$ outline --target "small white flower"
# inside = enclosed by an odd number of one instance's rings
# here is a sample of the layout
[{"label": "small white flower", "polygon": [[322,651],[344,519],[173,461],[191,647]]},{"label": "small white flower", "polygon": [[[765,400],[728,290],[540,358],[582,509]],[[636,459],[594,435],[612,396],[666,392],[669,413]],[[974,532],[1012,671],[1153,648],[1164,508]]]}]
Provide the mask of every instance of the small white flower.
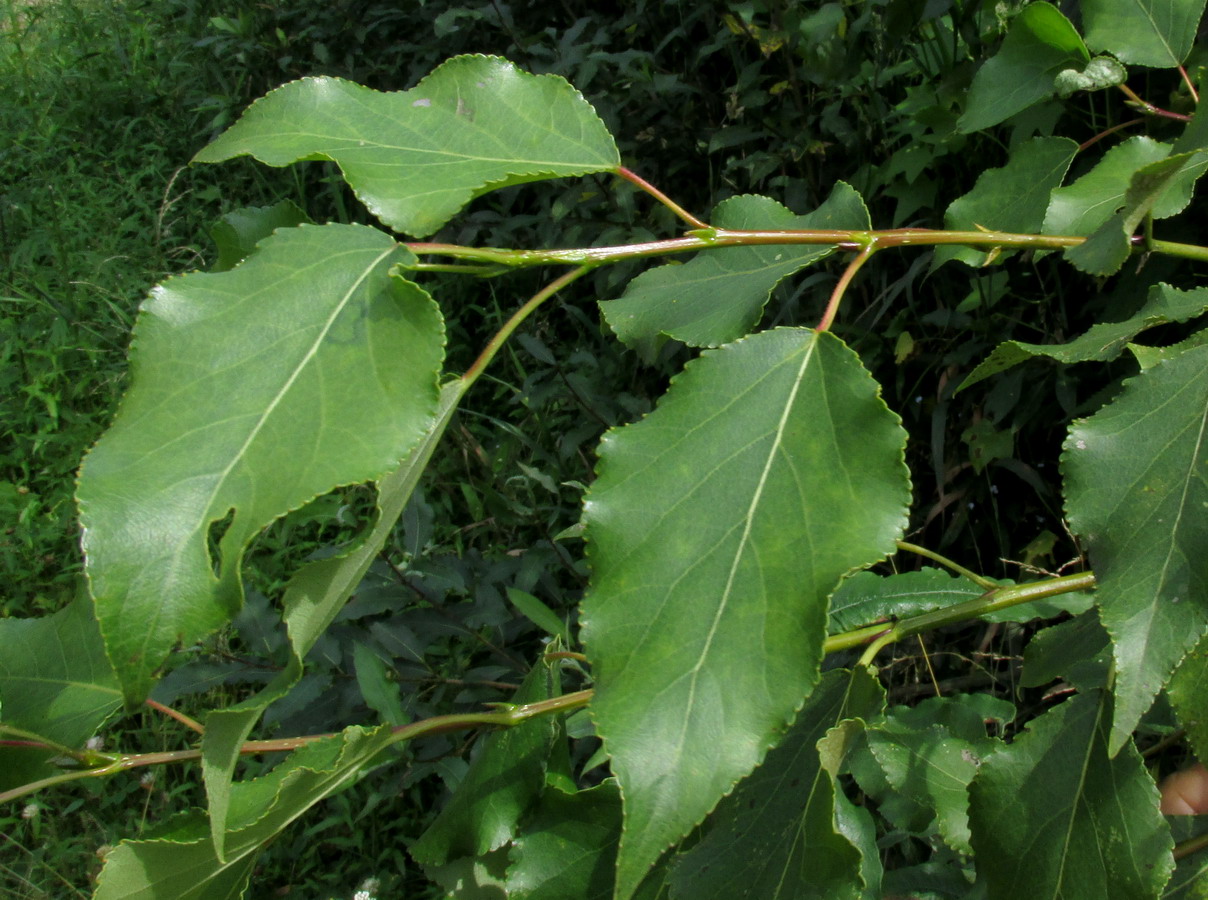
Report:
[{"label": "small white flower", "polygon": [[21,810],[21,817],[24,819],[29,820],[37,817],[40,812],[40,808],[38,804],[34,803],[29,803]]}]

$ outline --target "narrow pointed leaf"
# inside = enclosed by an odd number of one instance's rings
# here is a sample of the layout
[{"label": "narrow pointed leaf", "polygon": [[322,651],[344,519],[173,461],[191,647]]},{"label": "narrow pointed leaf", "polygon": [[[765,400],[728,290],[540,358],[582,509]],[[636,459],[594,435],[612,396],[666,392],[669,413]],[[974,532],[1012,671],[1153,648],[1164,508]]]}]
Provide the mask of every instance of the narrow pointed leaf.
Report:
[{"label": "narrow pointed leaf", "polygon": [[[551,747],[557,733],[557,722],[552,716],[540,716],[488,737],[450,801],[433,823],[410,849],[412,856],[424,867],[441,866],[459,857],[478,857],[504,846],[516,833],[520,818],[540,795]],[[542,662],[533,668],[514,697],[516,703],[530,703],[546,699],[558,692],[557,669]]]},{"label": "narrow pointed leaf", "polygon": [[232,796],[230,826],[225,841],[228,852],[224,861],[218,860],[205,816],[188,814],[156,838],[123,842],[108,855],[93,900],[234,900],[243,896],[256,856],[266,843],[315,804],[355,782],[363,768],[394,739],[388,727],[369,731],[354,726],[335,736],[297,749],[267,775],[235,786]]},{"label": "narrow pointed leaf", "polygon": [[655,412],[639,423],[609,432],[601,442],[599,475],[584,507],[593,580],[583,607],[583,638],[596,678],[595,718],[625,798],[625,828],[618,859],[618,898],[627,899],[664,849],[687,833],[763,757],[815,683],[825,631],[827,598],[843,574],[886,556],[902,529],[910,487],[903,461],[904,434],[857,357],[834,336],[802,329],[777,329],[705,353],[677,378]]},{"label": "narrow pointed leaf", "polygon": [[1208,311],[1208,287],[1183,291],[1175,289],[1166,284],[1151,286],[1146,302],[1135,314],[1123,321],[1096,323],[1084,334],[1066,343],[1044,345],[1013,341],[1003,342],[965,378],[959,389],[963,390],[984,379],[1033,358],[1044,357],[1066,364],[1090,361],[1108,361],[1117,358],[1136,335],[1147,329],[1173,322],[1187,321]]},{"label": "narrow pointed leaf", "polygon": [[[1077,149],[1076,142],[1064,137],[1040,137],[1018,146],[1004,167],[984,171],[971,191],[951,203],[945,214],[945,228],[953,230],[975,230],[979,228],[1022,233],[1040,231],[1052,190],[1060,185]],[[988,258],[986,252],[970,247],[942,246],[936,250],[936,265],[955,258],[975,267],[985,264]]]},{"label": "narrow pointed leaf", "polygon": [[1108,51],[1125,63],[1156,67],[1173,67],[1182,63],[1192,48],[1205,4],[1204,0],[1090,0],[1085,0],[1082,9],[1087,44],[1094,49]]},{"label": "narrow pointed leaf", "polygon": [[[756,324],[772,290],[780,280],[833,253],[834,245],[780,245],[719,248],[702,252],[685,264],[669,264],[646,271],[632,281],[621,298],[599,304],[607,322],[620,339],[627,344],[666,340],[667,336],[697,347],[716,346],[745,336]],[[824,204],[810,214],[799,217],[774,200],[759,196],[734,196],[715,207],[709,222],[719,228],[754,230],[870,230],[870,216],[857,191],[840,181]]]},{"label": "narrow pointed leaf", "polygon": [[958,123],[959,131],[970,132],[990,127],[1055,94],[1055,78],[1065,69],[1079,69],[1089,61],[1090,55],[1073,25],[1056,7],[1046,2],[1034,2],[1025,7],[1012,23],[1000,50],[978,70],[969,89],[965,111]]},{"label": "narrow pointed leaf", "polygon": [[341,555],[308,563],[290,581],[284,594],[284,619],[290,641],[291,654],[285,669],[261,691],[241,703],[211,713],[206,719],[202,761],[213,837],[219,856],[223,856],[231,783],[240,748],[267,707],[288,692],[302,676],[303,661],[361,581],[400,517],[465,390],[460,378],[442,386],[436,420],[400,466],[378,481],[378,517],[373,527],[356,546]]},{"label": "narrow pointed leaf", "polygon": [[1029,724],[1027,732],[984,760],[970,789],[970,823],[979,879],[985,882],[990,900],[1025,897],[1052,900],[1137,900],[1157,898],[1173,867],[1170,834],[1159,812],[1157,789],[1131,742],[1112,759],[1106,746],[1111,715],[1108,696],[1096,691],[1066,701]]},{"label": "narrow pointed leaf", "polygon": [[333,160],[367,209],[391,228],[420,237],[434,233],[475,196],[513,184],[617,169],[620,162],[613,139],[591,106],[564,79],[553,75],[533,76],[499,57],[461,56],[445,62],[409,91],[381,93],[335,77],[306,78],[282,86],[254,103],[240,120],[195,157],[194,162],[217,162],[248,154],[269,165],[283,166],[304,160]]},{"label": "narrow pointed leaf", "polygon": [[[123,703],[119,684],[106,656],[90,601],[81,596],[60,612],[41,618],[0,620],[0,724],[27,731],[66,747],[79,749]],[[58,770],[47,762],[47,751],[0,746],[0,791],[55,774]]]},{"label": "narrow pointed leaf", "polygon": [[708,823],[706,836],[679,860],[672,877],[673,891],[679,896],[702,900],[726,900],[743,896],[772,900],[834,900],[862,898],[861,853],[840,831],[834,778],[821,765],[816,743],[843,718],[872,719],[884,708],[884,689],[863,669],[850,671],[838,670],[826,673],[798,715],[798,721],[760,767],[721,802]]},{"label": "narrow pointed leaf", "polygon": [[1187,651],[1195,645],[1208,626],[1208,392],[1208,347],[1201,347],[1159,365],[1128,381],[1119,397],[1090,418],[1073,424],[1062,455],[1069,524],[1087,549],[1097,582],[1095,594],[1102,622],[1112,639],[1117,670],[1115,711],[1110,744],[1113,753],[1130,740],[1131,732]]},{"label": "narrow pointed leaf", "polygon": [[[84,461],[78,491],[87,572],[107,650],[130,702],[145,697],[155,670],[178,641],[188,643],[220,626],[238,611],[242,597],[240,564],[244,547],[268,522],[337,486],[377,478],[397,464],[429,428],[436,405],[436,378],[443,355],[443,328],[437,308],[421,289],[389,272],[414,257],[384,233],[364,226],[331,226],[285,229],[262,242],[256,254],[231,272],[185,275],[158,286],[144,306],[134,333],[133,382],[114,423]],[[227,519],[217,559],[210,559],[211,524]]]}]

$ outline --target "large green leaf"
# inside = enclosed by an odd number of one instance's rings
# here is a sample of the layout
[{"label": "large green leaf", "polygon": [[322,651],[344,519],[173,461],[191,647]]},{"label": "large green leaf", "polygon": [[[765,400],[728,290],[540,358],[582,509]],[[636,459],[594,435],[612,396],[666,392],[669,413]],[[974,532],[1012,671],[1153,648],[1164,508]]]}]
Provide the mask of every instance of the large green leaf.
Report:
[{"label": "large green leaf", "polygon": [[1173,868],[1170,834],[1159,812],[1157,789],[1136,749],[1129,743],[1113,759],[1107,752],[1110,695],[1096,691],[1070,699],[1030,723],[1026,733],[984,760],[970,788],[970,823],[978,876],[986,884],[990,900],[1026,897],[1044,900],[1134,900],[1157,897]]},{"label": "large green leaf", "polygon": [[[754,327],[773,287],[785,277],[833,253],[832,245],[782,245],[720,248],[703,252],[685,264],[671,264],[648,270],[632,280],[621,298],[600,303],[604,316],[618,337],[627,344],[658,342],[670,337],[698,347],[715,346],[740,338]],[[858,193],[844,182],[837,183],[827,201],[809,215],[798,217],[774,200],[759,196],[734,196],[715,207],[709,222],[718,228],[756,230],[870,230],[870,216]]]},{"label": "large green leaf", "polygon": [[243,896],[258,851],[272,838],[316,803],[354,783],[364,766],[394,740],[389,727],[369,731],[353,726],[342,733],[296,750],[267,775],[233,787],[230,820],[225,842],[227,850],[225,861],[217,857],[206,818],[193,812],[168,825],[162,833],[151,839],[124,841],[107,856],[94,896],[96,900],[237,900]]},{"label": "large green leaf", "polygon": [[890,552],[904,524],[910,484],[903,460],[904,434],[856,355],[829,333],[778,328],[701,355],[674,382],[655,412],[639,423],[610,431],[601,442],[599,475],[584,505],[593,580],[583,606],[583,638],[597,681],[594,715],[625,798],[625,828],[618,859],[618,898],[628,898],[662,851],[689,831],[765,754],[815,683],[826,628],[827,598],[844,573],[870,564]]},{"label": "large green leaf", "polygon": [[1108,51],[1126,63],[1157,67],[1173,67],[1182,63],[1192,48],[1206,0],[1083,0],[1082,11],[1087,44],[1095,49]]},{"label": "large green leaf", "polygon": [[[425,867],[441,866],[459,857],[478,857],[503,847],[516,833],[519,820],[541,793],[547,762],[557,731],[557,722],[552,716],[541,716],[489,736],[484,743],[448,804],[428,829],[410,848],[412,856]],[[514,697],[516,703],[529,703],[547,699],[559,691],[557,668],[540,662],[530,672]]]},{"label": "large green leaf", "polygon": [[[59,612],[40,618],[0,620],[0,724],[31,732],[65,747],[78,748],[122,705],[119,683],[108,661],[89,599],[81,597]],[[47,762],[48,752],[6,746],[0,747],[0,791],[53,774],[58,770]]]},{"label": "large green leaf", "polygon": [[1175,289],[1165,283],[1150,286],[1146,302],[1136,313],[1123,321],[1096,323],[1084,334],[1066,343],[1042,345],[1015,341],[1003,342],[965,378],[958,390],[963,390],[984,379],[1032,358],[1045,357],[1066,364],[1090,361],[1107,361],[1117,358],[1136,335],[1147,329],[1168,323],[1186,321],[1208,311],[1208,287],[1184,291]]},{"label": "large green leaf", "polygon": [[1025,7],[1012,23],[1000,50],[978,70],[968,91],[965,111],[958,123],[959,131],[970,132],[990,127],[1054,94],[1055,78],[1066,69],[1080,69],[1089,61],[1090,55],[1073,25],[1056,7],[1046,2],[1034,2]]},{"label": "large green leaf", "polygon": [[729,900],[743,895],[768,900],[837,900],[862,897],[861,853],[839,830],[835,779],[822,767],[816,743],[843,718],[876,718],[884,707],[884,691],[865,669],[838,670],[826,673],[798,715],[798,721],[760,767],[721,802],[708,823],[706,836],[678,861],[672,879],[674,894],[696,900]]},{"label": "large green leaf", "polygon": [[[1035,232],[1041,228],[1052,190],[1060,184],[1078,148],[1074,141],[1061,137],[1037,137],[1017,147],[1004,167],[984,170],[972,190],[950,204],[945,214],[945,228],[955,230],[972,230],[985,229],[1024,233]],[[941,246],[935,252],[936,265],[954,258],[974,266],[984,265],[990,258],[986,253],[971,247]]]},{"label": "large green leaf", "polygon": [[290,640],[290,658],[285,668],[261,691],[241,703],[210,713],[206,720],[202,761],[213,835],[219,856],[223,856],[231,783],[240,748],[265,709],[289,691],[302,675],[303,661],[365,575],[403,511],[466,389],[461,379],[448,382],[441,390],[436,420],[400,466],[378,481],[378,517],[373,527],[355,547],[340,555],[308,563],[290,581],[284,594],[284,620]]},{"label": "large green leaf", "polygon": [[[360,225],[287,228],[266,239],[246,262],[229,272],[186,275],[166,282],[145,303],[134,333],[133,382],[113,425],[84,461],[78,491],[87,571],[106,648],[130,701],[143,699],[157,667],[176,643],[193,641],[224,623],[238,610],[242,597],[240,563],[246,543],[272,519],[339,485],[375,479],[398,464],[431,425],[437,398],[437,376],[443,356],[443,328],[438,310],[424,291],[390,272],[415,257],[384,233]],[[220,538],[210,528],[221,521],[226,527]]]},{"label": "large green leaf", "polygon": [[1125,195],[1132,176],[1139,168],[1168,157],[1171,146],[1144,136],[1135,136],[1110,149],[1092,169],[1069,185],[1053,190],[1043,223],[1043,233],[1059,235],[1090,235],[1112,217],[1125,203]]},{"label": "large green leaf", "polygon": [[1090,418],[1073,424],[1062,455],[1069,525],[1083,540],[1096,575],[1100,619],[1112,638],[1117,669],[1115,719],[1112,724],[1111,749],[1113,753],[1130,740],[1130,733],[1186,652],[1194,646],[1208,626],[1208,473],[1208,347],[1199,347],[1154,367],[1127,382],[1119,397]]},{"label": "large green leaf", "polygon": [[562,78],[552,75],[532,76],[499,57],[461,56],[445,62],[409,91],[383,93],[334,77],[307,78],[286,84],[255,102],[237,123],[195,156],[194,162],[217,162],[248,154],[269,165],[283,166],[304,160],[334,160],[361,201],[386,225],[411,235],[426,236],[440,228],[471,199],[494,189],[535,180],[613,170],[620,164],[614,140],[589,104]]}]

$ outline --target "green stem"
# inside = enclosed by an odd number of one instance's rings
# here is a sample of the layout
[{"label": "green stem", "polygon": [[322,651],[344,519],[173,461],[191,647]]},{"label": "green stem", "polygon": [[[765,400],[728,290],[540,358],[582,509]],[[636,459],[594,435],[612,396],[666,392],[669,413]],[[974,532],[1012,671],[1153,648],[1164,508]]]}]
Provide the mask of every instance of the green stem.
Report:
[{"label": "green stem", "polygon": [[924,547],[899,540],[895,545],[900,549],[922,556],[938,563],[972,581],[987,591],[994,591],[1001,586],[994,581],[978,574],[939,554]]},{"label": "green stem", "polygon": [[709,229],[708,224],[689,213],[660,190],[627,168],[619,166],[615,173],[620,177],[631,182],[639,188],[652,196],[683,220],[694,228]]},{"label": "green stem", "polygon": [[548,284],[522,305],[491,339],[475,361],[461,378],[466,391],[476,381],[506,341],[531,313],[557,292],[590,271],[590,266],[582,266],[564,274]]},{"label": "green stem", "polygon": [[1184,858],[1207,848],[1208,848],[1208,833],[1205,833],[1177,844],[1173,849],[1173,856],[1176,862]]},{"label": "green stem", "polygon": [[1208,247],[1178,243],[1154,239],[1150,239],[1149,244],[1149,249],[1154,252],[1199,261],[1208,261]]},{"label": "green stem", "polygon": [[819,332],[828,331],[836,315],[843,296],[859,269],[868,261],[878,248],[875,240],[868,243],[851,261],[839,279],[833,291],[820,321],[815,330]]}]

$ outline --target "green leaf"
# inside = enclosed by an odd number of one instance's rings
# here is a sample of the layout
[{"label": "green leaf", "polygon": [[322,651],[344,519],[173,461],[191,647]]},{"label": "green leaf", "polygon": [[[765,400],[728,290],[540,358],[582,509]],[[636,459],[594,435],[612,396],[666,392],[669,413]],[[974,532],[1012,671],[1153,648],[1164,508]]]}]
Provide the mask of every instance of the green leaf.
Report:
[{"label": "green leaf", "polygon": [[1157,897],[1173,868],[1170,834],[1158,810],[1157,789],[1131,741],[1113,758],[1107,750],[1110,697],[1097,691],[1070,699],[1029,723],[1026,733],[984,760],[970,788],[970,823],[979,879],[985,882],[990,900],[1025,897],[1073,900],[1134,900]]},{"label": "green leaf", "polygon": [[1030,640],[1025,651],[1020,684],[1026,687],[1040,687],[1063,677],[1080,690],[1106,687],[1110,677],[1111,655],[1110,637],[1103,628],[1096,610],[1092,609],[1070,620],[1045,628]]},{"label": "green leaf", "polygon": [[1202,329],[1176,344],[1165,347],[1155,347],[1130,343],[1126,347],[1134,356],[1142,369],[1149,369],[1164,360],[1171,359],[1191,349],[1208,344],[1208,329]]},{"label": "green leaf", "polygon": [[1070,185],[1053,190],[1043,224],[1043,233],[1057,235],[1091,235],[1123,207],[1126,193],[1132,175],[1143,166],[1167,158],[1171,146],[1144,136],[1135,136],[1110,149],[1093,168]]},{"label": "green leaf", "polygon": [[[666,265],[646,271],[630,282],[623,297],[599,304],[607,322],[623,343],[633,345],[648,342],[660,343],[670,337],[696,347],[716,346],[740,338],[754,329],[772,289],[780,280],[832,254],[834,245],[774,245],[719,248],[700,253],[687,263]],[[844,182],[838,182],[825,203],[809,215],[798,217],[774,200],[759,196],[734,196],[715,207],[709,221],[717,228],[753,230],[870,230],[870,216],[859,194]]]},{"label": "green leaf", "polygon": [[[390,270],[415,258],[383,232],[361,226],[331,225],[282,230],[262,242],[256,254],[231,272],[187,274],[158,286],[144,306],[134,333],[133,383],[112,426],[84,460],[78,491],[87,572],[107,650],[131,703],[146,696],[155,671],[172,647],[198,639],[226,622],[242,604],[241,561],[244,547],[268,522],[337,486],[378,478],[407,454],[432,424],[444,341],[440,314],[426,293]],[[218,556],[211,558],[210,540],[218,542]],[[221,538],[210,529],[224,521]]]},{"label": "green leaf", "polygon": [[1100,226],[1083,244],[1065,250],[1066,259],[1082,271],[1101,276],[1113,274],[1121,268],[1131,251],[1133,235],[1146,217],[1159,218],[1179,213],[1189,202],[1195,182],[1208,168],[1208,152],[1197,151],[1177,154],[1143,166],[1134,172],[1125,193],[1123,207]]},{"label": "green leaf", "polygon": [[1067,98],[1080,91],[1093,91],[1115,86],[1124,83],[1127,78],[1127,69],[1112,57],[1100,56],[1090,60],[1081,72],[1076,69],[1067,69],[1060,72],[1054,80],[1054,87],[1058,97]]},{"label": "green leaf", "polygon": [[965,111],[958,123],[958,130],[966,133],[990,127],[1055,94],[1055,78],[1064,70],[1084,65],[1091,57],[1073,25],[1056,7],[1046,2],[1035,2],[1026,6],[1014,20],[1000,50],[978,70],[969,89]]},{"label": "green leaf", "polygon": [[831,600],[828,630],[831,634],[852,630],[860,626],[891,618],[902,618],[949,606],[981,596],[985,590],[969,580],[952,575],[943,569],[925,567],[919,570],[885,576],[870,572],[860,572],[844,580],[839,586]]},{"label": "green leaf", "polygon": [[613,865],[621,822],[621,798],[616,782],[609,780],[591,789],[568,794],[556,789],[546,790],[523,831],[514,842],[507,882],[508,896],[521,900],[607,900],[613,892]]},{"label": "green leaf", "polygon": [[[1024,233],[1040,231],[1052,190],[1059,186],[1078,148],[1074,141],[1061,137],[1037,137],[1017,147],[1004,167],[984,170],[971,191],[954,201],[945,212],[946,229],[970,231],[980,228],[1009,232]],[[991,259],[985,252],[970,247],[942,246],[936,250],[935,266],[955,258],[975,267],[985,264]]]},{"label": "green leaf", "polygon": [[411,496],[464,391],[464,384],[459,378],[442,386],[436,420],[401,465],[378,481],[378,518],[371,531],[354,547],[343,554],[308,563],[291,579],[284,594],[284,619],[290,641],[291,654],[285,669],[263,690],[239,704],[209,713],[202,743],[202,762],[214,839],[221,857],[231,782],[241,746],[268,705],[286,694],[302,675],[302,661],[339,612],[375,560]]},{"label": "green leaf", "polygon": [[225,837],[226,861],[218,860],[205,817],[193,812],[169,823],[162,833],[151,839],[124,841],[107,856],[93,900],[236,900],[243,897],[258,852],[270,839],[318,802],[354,783],[361,771],[394,739],[388,727],[369,731],[353,725],[340,734],[297,749],[267,775],[233,787],[229,830]]},{"label": "green leaf", "polygon": [[307,78],[284,85],[254,103],[236,124],[195,156],[194,162],[218,162],[248,154],[271,166],[283,166],[305,160],[333,160],[351,187],[371,212],[391,228],[419,237],[434,233],[474,197],[505,186],[543,179],[615,170],[620,162],[613,139],[590,105],[564,79],[553,75],[532,76],[499,57],[459,56],[445,62],[409,91],[383,93],[333,77]]},{"label": "green leaf", "polygon": [[[412,856],[424,867],[441,866],[458,857],[477,857],[504,846],[516,833],[518,821],[541,793],[548,757],[557,732],[557,722],[553,717],[541,715],[487,737],[454,795],[435,821],[410,848]],[[515,695],[515,703],[522,704],[547,699],[558,692],[556,667],[541,663],[533,668]]]},{"label": "green leaf", "polygon": [[[108,662],[89,600],[83,596],[49,617],[0,620],[0,724],[27,731],[65,747],[79,749],[122,704],[120,685]],[[46,751],[0,746],[0,790],[31,782],[61,771],[48,763]]]},{"label": "green leaf", "polygon": [[362,697],[367,705],[379,715],[384,723],[394,726],[405,724],[410,718],[403,709],[398,683],[391,680],[386,662],[365,644],[358,642],[354,646],[354,661],[355,675]]},{"label": "green leaf", "polygon": [[958,390],[963,390],[992,375],[997,374],[1029,359],[1044,357],[1066,364],[1090,361],[1108,361],[1117,358],[1136,335],[1147,329],[1173,322],[1183,322],[1208,312],[1208,287],[1184,291],[1175,289],[1166,284],[1152,285],[1145,303],[1134,315],[1120,322],[1096,323],[1084,334],[1064,344],[1043,345],[1012,341],[1003,342],[965,378]]},{"label": "green leaf", "polygon": [[597,679],[593,713],[625,798],[625,828],[618,859],[618,897],[625,900],[665,849],[688,832],[762,758],[816,682],[826,621],[826,601],[842,575],[886,556],[904,526],[910,486],[903,462],[904,434],[857,357],[833,335],[802,329],[776,329],[706,353],[686,366],[653,413],[637,424],[610,431],[601,442],[599,474],[583,510],[594,578],[583,606],[583,639]]},{"label": "green leaf", "polygon": [[561,637],[566,645],[571,645],[569,628],[560,616],[538,598],[527,592],[509,586],[506,590],[509,601],[516,607],[518,611],[532,622],[552,636]]},{"label": "green leaf", "polygon": [[673,894],[698,900],[726,900],[742,896],[773,900],[814,898],[833,900],[862,897],[861,853],[839,830],[835,780],[821,765],[816,743],[844,718],[875,718],[884,706],[884,691],[863,668],[850,672],[838,670],[827,673],[806,702],[795,725],[761,765],[723,801],[709,820],[705,837],[678,861],[672,877]]},{"label": "green leaf", "polygon": [[1062,457],[1068,521],[1087,549],[1097,582],[1095,594],[1103,625],[1112,637],[1116,667],[1116,703],[1111,735],[1112,753],[1130,740],[1130,734],[1187,651],[1197,642],[1208,626],[1208,486],[1204,467],[1208,464],[1208,347],[1201,347],[1159,365],[1126,382],[1120,395],[1091,418],[1073,423]]},{"label": "green leaf", "polygon": [[221,272],[230,270],[250,254],[259,241],[269,236],[277,229],[313,223],[303,210],[288,199],[271,206],[239,209],[225,214],[211,229],[211,234],[218,251],[218,257],[210,271]]},{"label": "green leaf", "polygon": [[1014,705],[991,696],[974,694],[926,699],[914,708],[892,707],[883,721],[867,730],[868,746],[893,789],[933,813],[938,831],[948,845],[959,852],[970,853],[967,789],[983,759],[1002,745],[986,734],[985,721],[1010,722],[1015,716]]},{"label": "green leaf", "polygon": [[1170,680],[1168,694],[1182,727],[1186,729],[1188,738],[1199,760],[1208,759],[1208,636],[1204,636],[1186,656]]},{"label": "green leaf", "polygon": [[1090,0],[1083,0],[1082,9],[1086,43],[1095,50],[1109,52],[1125,63],[1155,67],[1173,67],[1179,65],[1190,53],[1205,4],[1205,0]]}]

